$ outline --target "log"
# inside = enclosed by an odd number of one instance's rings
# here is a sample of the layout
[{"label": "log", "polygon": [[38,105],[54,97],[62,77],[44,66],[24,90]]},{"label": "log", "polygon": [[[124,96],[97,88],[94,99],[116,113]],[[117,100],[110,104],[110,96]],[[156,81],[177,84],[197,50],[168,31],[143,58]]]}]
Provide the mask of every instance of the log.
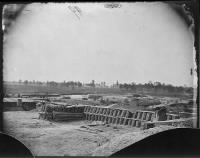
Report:
[{"label": "log", "polygon": [[89,131],[88,130],[76,129],[77,130],[90,133],[99,134],[97,132]]},{"label": "log", "polygon": [[61,112],[57,112],[53,111],[53,119],[56,120],[68,120],[75,119],[79,119],[84,117],[83,113],[75,113]]}]

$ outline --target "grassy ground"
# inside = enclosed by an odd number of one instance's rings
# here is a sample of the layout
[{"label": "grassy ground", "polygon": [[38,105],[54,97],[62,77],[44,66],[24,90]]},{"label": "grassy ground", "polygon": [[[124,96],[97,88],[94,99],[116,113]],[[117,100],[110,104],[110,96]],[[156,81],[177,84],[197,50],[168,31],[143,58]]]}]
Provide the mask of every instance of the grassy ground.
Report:
[{"label": "grassy ground", "polygon": [[120,93],[118,94],[122,93],[120,89],[112,88],[76,88],[74,89],[66,87],[56,87],[42,86],[24,85],[10,85],[6,84],[8,85],[4,85],[4,93],[14,93],[12,94],[21,93],[45,93],[46,95],[47,91],[50,95],[51,93],[62,94],[82,94],[99,93]]}]

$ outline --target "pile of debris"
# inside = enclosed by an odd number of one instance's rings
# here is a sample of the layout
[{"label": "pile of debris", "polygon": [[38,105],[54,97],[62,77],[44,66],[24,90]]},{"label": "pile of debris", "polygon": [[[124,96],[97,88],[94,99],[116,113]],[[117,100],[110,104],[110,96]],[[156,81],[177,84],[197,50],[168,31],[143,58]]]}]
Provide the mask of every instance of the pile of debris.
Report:
[{"label": "pile of debris", "polygon": [[146,98],[142,98],[141,99],[137,99],[133,100],[135,101],[137,106],[144,106],[145,107],[153,105],[157,105],[161,104],[161,101],[157,99]]},{"label": "pile of debris", "polygon": [[46,104],[44,104],[41,109],[41,112],[39,112],[39,118],[41,118],[49,120],[58,120],[56,121],[66,120],[83,119],[84,117],[84,109],[85,105],[75,105],[69,106],[59,105],[48,103]]},{"label": "pile of debris", "polygon": [[4,98],[3,101],[3,106],[4,104],[3,108],[5,108],[2,110],[7,111],[28,111],[36,108],[36,103],[37,101],[29,99],[21,98]]}]

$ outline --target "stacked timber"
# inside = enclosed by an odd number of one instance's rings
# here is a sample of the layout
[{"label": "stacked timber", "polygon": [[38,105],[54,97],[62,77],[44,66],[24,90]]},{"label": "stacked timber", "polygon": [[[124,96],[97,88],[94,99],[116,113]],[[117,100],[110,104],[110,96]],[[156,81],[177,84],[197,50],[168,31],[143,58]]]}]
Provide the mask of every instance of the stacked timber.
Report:
[{"label": "stacked timber", "polygon": [[165,114],[167,115],[167,120],[173,120],[181,118],[178,116],[180,115],[170,113]]},{"label": "stacked timber", "polygon": [[79,119],[83,119],[84,117],[84,105],[78,106],[76,105],[68,106],[61,105],[49,104],[50,103],[43,105],[41,109],[41,112],[39,112],[39,118],[47,119],[48,120],[68,120]]},{"label": "stacked timber", "polygon": [[61,112],[57,112],[53,111],[53,118],[52,119],[57,121],[72,120],[76,120],[83,119],[84,118],[84,114],[82,113],[75,113]]}]

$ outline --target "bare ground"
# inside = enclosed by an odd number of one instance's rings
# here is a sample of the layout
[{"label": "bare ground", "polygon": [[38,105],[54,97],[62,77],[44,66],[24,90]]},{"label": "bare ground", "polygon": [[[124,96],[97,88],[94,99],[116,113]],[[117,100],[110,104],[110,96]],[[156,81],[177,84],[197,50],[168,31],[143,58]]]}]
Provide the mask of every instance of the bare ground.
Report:
[{"label": "bare ground", "polygon": [[92,155],[93,156],[109,156],[122,149],[128,146],[145,138],[149,136],[163,131],[168,130],[175,128],[176,127],[168,126],[159,126],[161,127],[157,127],[146,130],[135,132],[129,132],[119,136],[120,137],[116,137],[95,150]]},{"label": "bare ground", "polygon": [[[52,122],[44,120],[38,119],[38,113],[34,111],[11,111],[7,112],[4,112],[4,129],[6,133],[16,138],[26,145],[31,151],[34,156],[99,156],[108,156],[117,151],[148,136],[164,130],[170,129],[166,127],[162,128],[156,128],[142,131],[138,128],[124,126],[118,125],[116,126],[112,125],[94,124],[98,122],[81,121],[59,122]],[[88,127],[91,130],[87,130]]]},{"label": "bare ground", "polygon": [[[92,123],[91,122],[85,121],[61,122],[52,122],[44,120],[38,119],[38,112],[28,111],[12,111],[8,112],[4,112],[4,128],[5,132],[12,136],[13,136],[19,140],[27,146],[35,156],[65,156],[63,155],[70,156],[88,156],[92,155],[95,149],[101,146],[115,137],[119,136],[125,133],[133,131],[139,131],[139,128],[131,128],[120,126],[99,125],[97,126],[86,126]],[[86,131],[79,131],[87,129],[81,126],[89,127],[94,130]]]}]

